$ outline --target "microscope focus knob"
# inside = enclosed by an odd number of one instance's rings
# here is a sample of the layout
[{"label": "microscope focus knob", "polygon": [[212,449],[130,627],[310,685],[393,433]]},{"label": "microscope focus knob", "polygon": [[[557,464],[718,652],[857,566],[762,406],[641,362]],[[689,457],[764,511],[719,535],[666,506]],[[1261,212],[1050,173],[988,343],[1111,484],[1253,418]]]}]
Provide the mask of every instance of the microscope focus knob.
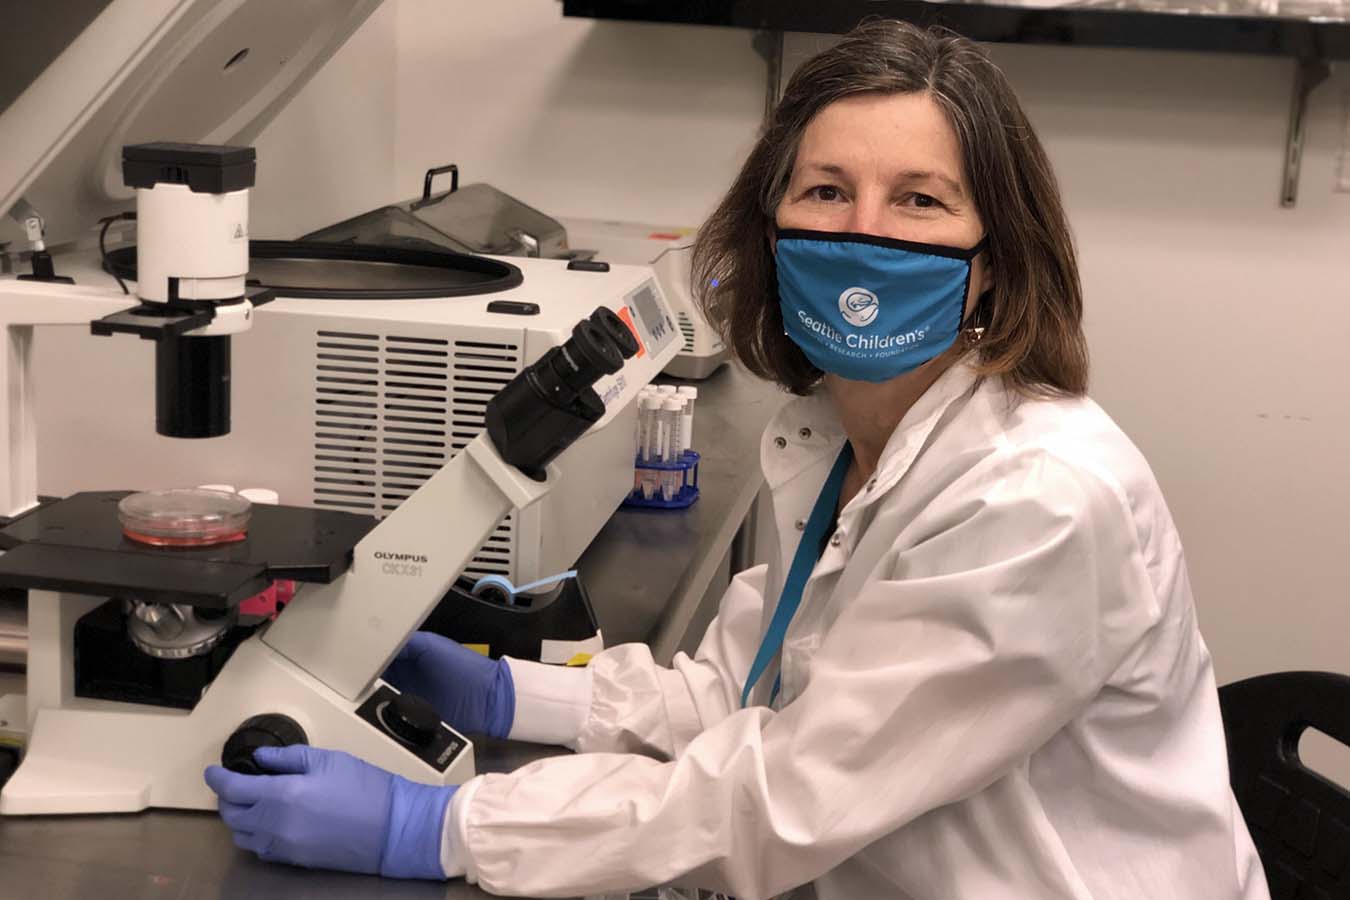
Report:
[{"label": "microscope focus knob", "polygon": [[421,697],[406,692],[394,698],[385,709],[381,718],[390,731],[398,738],[415,747],[425,746],[439,733],[441,726],[440,716],[432,705]]},{"label": "microscope focus knob", "polygon": [[308,738],[302,727],[293,718],[277,713],[256,715],[246,720],[232,733],[222,749],[221,765],[233,771],[250,775],[270,774],[267,770],[254,761],[253,752],[261,746],[286,746],[294,744],[308,744]]}]

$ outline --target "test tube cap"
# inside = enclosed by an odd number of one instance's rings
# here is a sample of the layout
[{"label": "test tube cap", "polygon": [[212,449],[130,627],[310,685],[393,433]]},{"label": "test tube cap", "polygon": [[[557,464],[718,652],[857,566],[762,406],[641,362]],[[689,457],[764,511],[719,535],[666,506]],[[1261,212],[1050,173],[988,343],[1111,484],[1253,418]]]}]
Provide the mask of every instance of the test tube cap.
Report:
[{"label": "test tube cap", "polygon": [[241,489],[238,493],[256,505],[275,505],[279,504],[279,493],[273,490],[264,488],[248,488],[246,489]]},{"label": "test tube cap", "polygon": [[689,385],[680,385],[677,390],[678,395],[693,399],[697,399],[698,395],[698,391],[697,387]]}]

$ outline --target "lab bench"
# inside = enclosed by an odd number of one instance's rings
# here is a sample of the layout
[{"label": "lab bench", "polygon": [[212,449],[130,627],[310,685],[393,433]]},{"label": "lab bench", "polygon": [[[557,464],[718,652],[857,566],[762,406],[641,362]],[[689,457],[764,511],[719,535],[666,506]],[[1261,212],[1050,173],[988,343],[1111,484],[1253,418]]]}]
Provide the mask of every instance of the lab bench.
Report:
[{"label": "lab bench", "polygon": [[[762,483],[758,451],[760,434],[785,397],[772,387],[729,365],[700,383],[693,444],[702,454],[699,501],[686,510],[660,511],[620,508],[577,562],[608,645],[634,641],[649,642],[657,659],[667,663],[676,650],[691,648],[710,617],[726,575],[752,563],[756,498]],[[103,900],[174,900],[302,898],[475,898],[489,895],[458,880],[448,884],[391,880],[267,864],[234,847],[229,832],[213,813],[153,810],[139,814],[0,818],[0,898],[99,898]],[[536,759],[563,752],[559,749],[481,739],[474,745],[478,772],[508,772]]]}]

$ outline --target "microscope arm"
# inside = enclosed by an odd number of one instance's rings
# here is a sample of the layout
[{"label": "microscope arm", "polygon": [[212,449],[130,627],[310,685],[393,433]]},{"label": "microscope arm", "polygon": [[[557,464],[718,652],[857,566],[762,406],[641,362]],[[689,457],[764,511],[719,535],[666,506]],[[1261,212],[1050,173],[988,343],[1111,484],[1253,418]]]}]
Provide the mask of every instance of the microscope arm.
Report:
[{"label": "microscope arm", "polygon": [[4,396],[0,398],[0,489],[0,516],[15,517],[37,506],[35,390],[30,370],[34,325],[80,324],[87,327],[91,321],[129,307],[128,299],[119,291],[91,287],[5,279],[0,284],[0,375],[3,380]]},{"label": "microscope arm", "polygon": [[356,701],[385,669],[411,633],[421,625],[505,514],[538,501],[558,479],[550,463],[605,414],[605,406],[592,388],[598,377],[616,372],[640,349],[635,334],[611,309],[601,307],[574,327],[571,338],[527,367],[490,400],[485,411],[486,429],[356,545],[351,569],[331,584],[305,589],[262,637],[263,642],[348,700]]},{"label": "microscope arm", "polygon": [[546,481],[536,482],[502,459],[486,435],[482,433],[355,546],[351,569],[329,585],[306,585],[261,640],[348,700],[356,700],[386,668],[410,634],[420,626],[501,520],[512,509],[522,509],[544,497],[557,478],[551,466]]}]

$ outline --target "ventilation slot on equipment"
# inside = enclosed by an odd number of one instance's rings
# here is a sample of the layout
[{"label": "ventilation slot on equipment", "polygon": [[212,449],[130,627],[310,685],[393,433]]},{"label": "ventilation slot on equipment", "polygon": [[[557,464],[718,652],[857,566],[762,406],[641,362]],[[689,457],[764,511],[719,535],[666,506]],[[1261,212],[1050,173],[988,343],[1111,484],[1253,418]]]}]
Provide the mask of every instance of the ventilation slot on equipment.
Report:
[{"label": "ventilation slot on equipment", "polygon": [[687,312],[680,311],[677,316],[679,327],[684,339],[683,348],[684,352],[689,353],[693,353],[695,348],[695,327],[691,318]]},{"label": "ventilation slot on equipment", "polygon": [[[394,511],[483,430],[486,403],[521,370],[520,349],[517,344],[330,331],[315,335],[315,434],[312,481],[315,505],[381,517]],[[512,576],[516,537],[513,513],[498,526],[464,571],[470,578],[491,574]]]},{"label": "ventilation slot on equipment", "polygon": [[454,372],[452,377],[451,434],[450,446],[456,452],[464,448],[485,426],[486,403],[520,371],[519,349],[516,345],[469,341],[455,341],[453,350]]},{"label": "ventilation slot on equipment", "polygon": [[515,513],[512,512],[501,522],[480,551],[466,567],[464,573],[469,579],[476,579],[490,574],[511,575],[511,562],[516,541],[515,526]]},{"label": "ventilation slot on equipment", "polygon": [[316,505],[367,514],[373,512],[378,477],[377,452],[379,405],[379,336],[370,334],[338,332],[319,332],[316,339],[314,493]]}]

